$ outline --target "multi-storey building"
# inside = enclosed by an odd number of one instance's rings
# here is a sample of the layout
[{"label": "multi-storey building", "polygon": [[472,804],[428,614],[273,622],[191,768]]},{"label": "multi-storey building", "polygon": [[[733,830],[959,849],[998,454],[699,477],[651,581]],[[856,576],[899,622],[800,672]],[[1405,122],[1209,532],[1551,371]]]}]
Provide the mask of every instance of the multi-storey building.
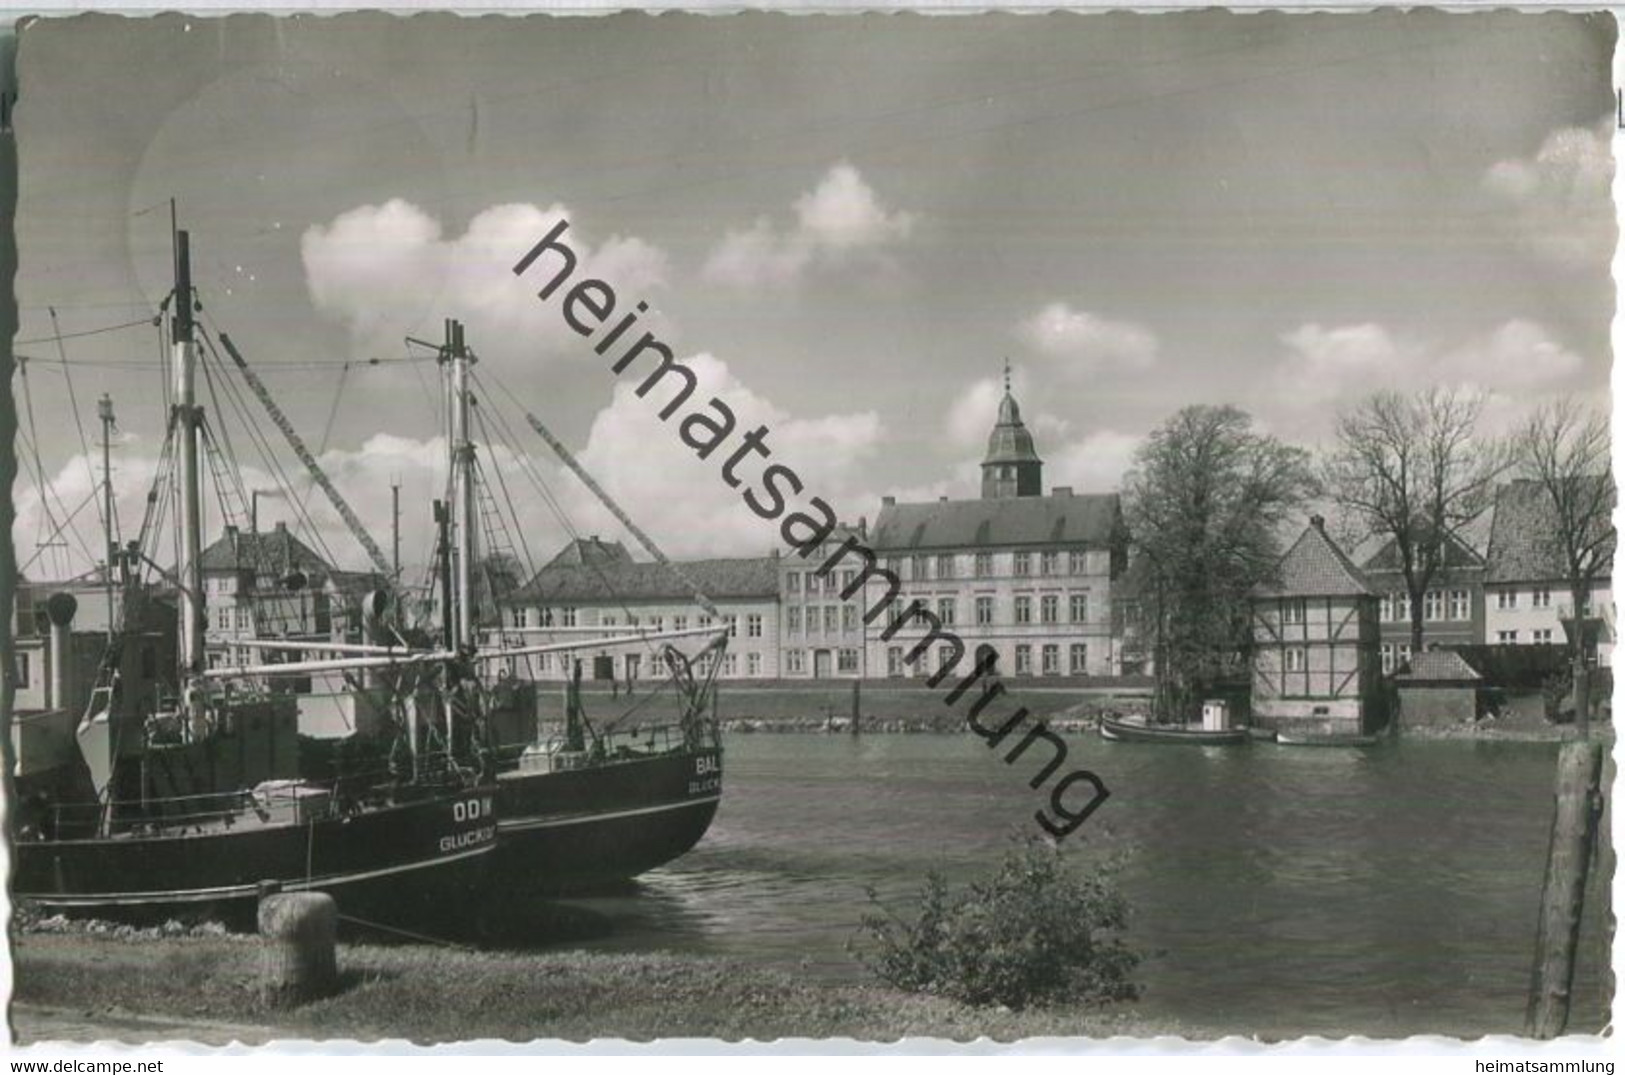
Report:
[{"label": "multi-storey building", "polygon": [[[953,646],[943,643],[911,665],[907,656],[934,626],[929,619],[903,623],[890,639],[883,637],[891,618],[918,600],[940,626],[963,641],[966,659],[994,659],[996,672],[1008,676],[1074,676],[1115,674],[1119,669],[1113,629],[1113,585],[1126,564],[1126,538],[1117,494],[1079,495],[1064,486],[1042,495],[1042,462],[1007,385],[982,467],[982,497],[902,505],[887,496],[867,544],[902,585],[891,611],[871,625],[867,638],[867,664],[872,676],[927,676],[955,659]],[[868,605],[884,599],[886,586],[872,575],[865,598]]]},{"label": "multi-storey building", "polygon": [[[525,638],[530,644],[581,639],[580,629],[637,627],[652,632],[691,630],[720,623],[729,629],[729,642],[719,674],[727,678],[772,678],[780,675],[780,560],[779,556],[682,561],[677,567],[633,560],[620,543],[602,542],[597,537],[572,542],[505,601],[511,625],[528,629]],[[654,680],[667,674],[657,657],[661,643],[581,651],[554,659],[545,654],[535,658],[530,668],[538,677],[564,680],[575,659],[594,672],[607,668],[618,681]],[[673,643],[688,653],[706,645],[705,637],[696,636]],[[696,589],[716,606],[720,621],[698,602]],[[559,629],[555,638],[546,628]]]},{"label": "multi-storey building", "polygon": [[[1576,629],[1575,609],[1563,557],[1555,539],[1554,508],[1544,487],[1534,481],[1518,480],[1502,486],[1497,493],[1485,570],[1485,642],[1492,645],[1567,644],[1570,630]],[[1598,664],[1610,666],[1614,631],[1610,562],[1593,581],[1579,615],[1589,656]]]},{"label": "multi-storey building", "polygon": [[846,600],[840,595],[853,585],[859,566],[854,564],[843,565],[820,577],[815,569],[848,539],[867,544],[868,532],[864,519],[855,527],[841,524],[831,534],[821,555],[787,555],[779,558],[782,634],[779,674],[787,678],[859,678],[874,674],[868,662],[867,641],[882,625],[866,625],[861,592]]},{"label": "multi-storey building", "polygon": [[221,648],[236,638],[332,639],[350,637],[358,639],[360,597],[382,583],[373,573],[338,570],[279,522],[269,531],[243,531],[232,525],[202,553],[206,616],[205,640],[212,650],[211,665],[221,662]]},{"label": "multi-storey building", "polygon": [[[1484,558],[1459,539],[1449,538],[1444,549],[1443,564],[1423,596],[1423,649],[1472,645],[1483,642],[1485,627]],[[1382,672],[1389,675],[1403,667],[1412,655],[1411,606],[1397,545],[1391,538],[1362,565],[1361,572],[1379,598],[1380,651]]]}]

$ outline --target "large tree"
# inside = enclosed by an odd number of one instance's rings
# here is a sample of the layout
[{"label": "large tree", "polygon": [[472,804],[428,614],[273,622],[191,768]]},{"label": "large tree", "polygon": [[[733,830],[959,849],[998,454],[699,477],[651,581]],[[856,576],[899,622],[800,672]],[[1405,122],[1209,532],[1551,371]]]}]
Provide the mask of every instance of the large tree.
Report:
[{"label": "large tree", "polygon": [[1497,481],[1507,468],[1509,457],[1504,445],[1478,434],[1482,397],[1449,389],[1437,388],[1410,395],[1380,391],[1346,410],[1338,418],[1335,443],[1323,461],[1322,472],[1328,494],[1363,535],[1386,537],[1392,542],[1408,595],[1412,652],[1423,650],[1424,596],[1434,584],[1445,581],[1450,544],[1464,541],[1463,529],[1492,505]]},{"label": "large tree", "polygon": [[1584,629],[1595,579],[1610,572],[1617,537],[1611,519],[1615,501],[1608,417],[1568,397],[1540,407],[1514,437],[1514,454],[1520,475],[1539,486],[1544,518],[1541,532],[1550,545],[1546,552],[1561,571],[1570,593],[1573,626],[1568,633],[1574,680],[1576,719],[1583,734],[1588,731],[1591,706],[1590,676],[1585,654]]},{"label": "large tree", "polygon": [[1190,406],[1177,413],[1142,444],[1124,481],[1125,516],[1131,539],[1131,579],[1138,592],[1139,622],[1154,648],[1159,717],[1189,719],[1210,683],[1239,667],[1251,642],[1249,596],[1254,586],[1270,577],[1279,559],[1281,526],[1314,492],[1314,479],[1308,454],[1257,431],[1250,416],[1231,406]]}]

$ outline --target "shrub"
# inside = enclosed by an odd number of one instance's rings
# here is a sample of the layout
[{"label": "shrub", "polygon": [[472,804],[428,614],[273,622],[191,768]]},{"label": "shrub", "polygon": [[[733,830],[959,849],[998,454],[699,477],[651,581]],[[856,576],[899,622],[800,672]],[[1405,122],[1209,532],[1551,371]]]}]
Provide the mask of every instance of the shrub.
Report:
[{"label": "shrub", "polygon": [[1126,927],[1128,904],[1103,876],[1080,876],[1069,869],[1058,846],[1034,839],[1008,853],[996,873],[954,893],[941,873],[930,871],[920,892],[916,917],[908,922],[887,910],[871,889],[869,900],[882,913],[865,915],[862,926],[873,946],[859,955],[877,977],[902,990],[943,996],[973,1005],[1001,1004],[1012,1009],[1059,1002],[1098,1004],[1138,998],[1139,990],[1128,978],[1141,959],[1119,939],[1104,935]]},{"label": "shrub", "polygon": [[1547,677],[1542,684],[1542,690],[1546,720],[1555,723],[1567,723],[1573,720],[1575,715],[1571,706],[1574,681],[1572,668],[1565,666]]}]

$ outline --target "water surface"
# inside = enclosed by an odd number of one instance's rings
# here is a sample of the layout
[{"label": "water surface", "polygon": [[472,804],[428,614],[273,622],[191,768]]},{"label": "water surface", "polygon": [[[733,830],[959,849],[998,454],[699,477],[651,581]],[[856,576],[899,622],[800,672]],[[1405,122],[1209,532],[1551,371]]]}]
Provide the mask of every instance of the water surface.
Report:
[{"label": "water surface", "polygon": [[[1113,795],[1068,843],[1085,856],[1126,855],[1120,883],[1135,911],[1130,937],[1148,956],[1140,971],[1145,1015],[1182,1021],[1196,1032],[1394,1036],[1428,1032],[1467,1036],[1521,1032],[1552,810],[1556,745],[1405,741],[1366,750],[1294,748],[1260,744],[1228,749],[1113,743],[1073,735],[1073,759],[1103,777]],[[583,901],[610,926],[586,946],[611,950],[677,950],[761,962],[824,978],[860,980],[866,973],[847,949],[866,906],[865,887],[901,908],[929,868],[961,879],[993,868],[1014,834],[1038,831],[1031,815],[1046,799],[1027,785],[1033,766],[1005,764],[973,736],[892,735],[863,737],[758,734],[729,737],[725,801],[708,836],[692,853],[643,879],[634,894]],[[1574,1031],[1595,1031],[1605,1023],[1608,852],[1590,887]]]}]

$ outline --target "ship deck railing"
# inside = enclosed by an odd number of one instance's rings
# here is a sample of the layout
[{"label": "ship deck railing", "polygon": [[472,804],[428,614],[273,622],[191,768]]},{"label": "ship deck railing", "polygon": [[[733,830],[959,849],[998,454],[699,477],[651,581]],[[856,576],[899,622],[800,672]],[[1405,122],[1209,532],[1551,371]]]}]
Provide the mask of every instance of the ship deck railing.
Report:
[{"label": "ship deck railing", "polygon": [[255,787],[182,795],[114,800],[92,803],[56,803],[49,808],[52,827],[37,834],[54,833],[58,839],[92,835],[103,828],[105,819],[111,819],[109,835],[114,838],[138,838],[290,824],[309,824],[343,815],[386,800],[393,800],[414,786],[434,786],[462,775],[462,771],[442,758],[422,760],[416,772],[403,781],[402,774],[385,767],[353,773],[331,780],[282,779],[265,781]]}]

